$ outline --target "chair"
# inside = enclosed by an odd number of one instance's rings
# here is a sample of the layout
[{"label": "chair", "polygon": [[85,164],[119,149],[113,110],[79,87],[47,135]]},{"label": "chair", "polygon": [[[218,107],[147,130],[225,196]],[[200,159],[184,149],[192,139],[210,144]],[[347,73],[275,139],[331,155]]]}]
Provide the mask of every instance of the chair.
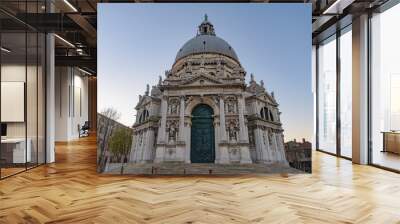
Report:
[{"label": "chair", "polygon": [[82,137],[87,137],[89,134],[90,125],[89,121],[85,121],[84,125],[80,128],[79,133],[79,138]]}]

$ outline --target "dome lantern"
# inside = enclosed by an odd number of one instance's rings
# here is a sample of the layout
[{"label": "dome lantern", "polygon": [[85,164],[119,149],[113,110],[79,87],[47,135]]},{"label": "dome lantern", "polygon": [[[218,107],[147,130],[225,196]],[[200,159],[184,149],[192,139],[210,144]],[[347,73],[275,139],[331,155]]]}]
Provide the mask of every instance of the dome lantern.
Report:
[{"label": "dome lantern", "polygon": [[208,17],[205,13],[204,20],[199,26],[198,35],[211,35],[215,36],[215,33],[213,25],[208,21]]}]

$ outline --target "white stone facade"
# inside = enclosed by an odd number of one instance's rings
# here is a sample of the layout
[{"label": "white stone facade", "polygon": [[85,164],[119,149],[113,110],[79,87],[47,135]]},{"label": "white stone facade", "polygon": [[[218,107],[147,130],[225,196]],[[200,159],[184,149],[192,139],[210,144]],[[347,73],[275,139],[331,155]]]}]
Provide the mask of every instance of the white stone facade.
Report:
[{"label": "white stone facade", "polygon": [[[273,94],[269,94],[265,89],[263,81],[259,84],[255,82],[252,74],[250,84],[245,83],[245,72],[232,48],[220,38],[216,39],[213,26],[206,18],[199,27],[198,35],[183,46],[178,53],[177,58],[171,69],[165,72],[164,80],[161,76],[158,84],[149,88],[143,96],[139,96],[140,100],[136,107],[137,113],[136,121],[133,126],[134,132],[130,161],[138,163],[151,163],[174,162],[191,163],[191,156],[192,113],[194,108],[199,105],[206,105],[213,109],[214,157],[214,163],[226,164],[237,163],[287,163],[284,151],[283,132],[278,105]],[[204,46],[192,44],[193,41],[200,41],[196,38],[202,38]]]}]

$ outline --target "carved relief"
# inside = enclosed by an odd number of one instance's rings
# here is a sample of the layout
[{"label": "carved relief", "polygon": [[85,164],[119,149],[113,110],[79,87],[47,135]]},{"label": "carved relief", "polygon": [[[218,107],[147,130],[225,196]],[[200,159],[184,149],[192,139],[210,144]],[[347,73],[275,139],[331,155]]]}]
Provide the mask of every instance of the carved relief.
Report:
[{"label": "carved relief", "polygon": [[170,120],[166,122],[168,123],[167,124],[168,142],[170,143],[174,143],[176,142],[179,130],[179,122],[176,120]]},{"label": "carved relief", "polygon": [[211,96],[211,99],[216,103],[214,104],[219,105],[220,96]]},{"label": "carved relief", "polygon": [[186,97],[185,100],[185,106],[186,108],[188,104],[193,100],[193,96],[189,96],[191,97]]},{"label": "carved relief", "polygon": [[224,63],[221,59],[221,61],[218,61],[218,63],[216,67],[216,70],[217,76],[222,77],[224,76],[224,69],[225,71],[224,67]]},{"label": "carved relief", "polygon": [[240,151],[240,148],[235,148],[237,147],[233,148],[229,148],[228,151],[230,154],[234,155],[238,155]]},{"label": "carved relief", "polygon": [[165,73],[165,77],[170,78],[172,75],[172,71],[170,70],[166,70]]},{"label": "carved relief", "polygon": [[170,155],[175,154],[175,150],[172,148],[167,148],[166,151],[169,156],[172,156]]}]

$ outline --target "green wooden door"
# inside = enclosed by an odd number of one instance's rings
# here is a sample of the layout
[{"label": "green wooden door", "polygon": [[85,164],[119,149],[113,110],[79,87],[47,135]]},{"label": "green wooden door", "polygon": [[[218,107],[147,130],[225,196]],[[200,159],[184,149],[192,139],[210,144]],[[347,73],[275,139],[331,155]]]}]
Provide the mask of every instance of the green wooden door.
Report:
[{"label": "green wooden door", "polygon": [[214,131],[213,120],[213,112],[212,108],[204,104],[200,104],[193,109],[192,116],[191,139],[191,163],[214,163],[215,157]]}]

